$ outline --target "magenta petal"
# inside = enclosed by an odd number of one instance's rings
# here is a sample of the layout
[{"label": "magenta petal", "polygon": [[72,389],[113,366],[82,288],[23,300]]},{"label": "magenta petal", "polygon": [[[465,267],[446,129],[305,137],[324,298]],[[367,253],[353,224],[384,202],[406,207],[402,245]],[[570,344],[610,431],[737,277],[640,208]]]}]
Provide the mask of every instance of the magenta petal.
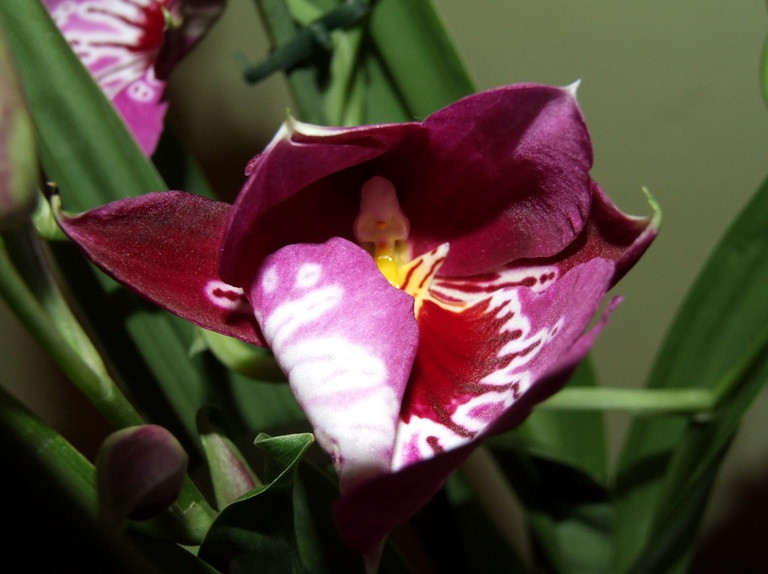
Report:
[{"label": "magenta petal", "polygon": [[[359,209],[361,179],[354,167],[378,157],[394,146],[409,132],[420,129],[416,124],[403,124],[357,128],[323,128],[291,121],[284,125],[264,152],[252,160],[247,171],[249,177],[235,204],[229,221],[221,265],[222,277],[232,284],[244,286],[249,283],[264,257],[285,245],[296,243],[321,243],[332,237],[353,238],[353,224]],[[329,177],[348,169],[337,178]]]},{"label": "magenta petal", "polygon": [[[424,300],[418,316],[421,336],[419,350],[402,410],[393,469],[397,469],[463,445],[482,433],[529,391],[560,357],[565,355],[584,330],[602,300],[614,271],[614,266],[609,260],[595,259],[572,270],[561,278],[548,281],[549,286],[539,292],[517,285],[507,277],[506,288],[480,283],[490,291],[469,292],[464,301],[447,304],[440,299]],[[439,281],[440,292],[457,298],[470,280],[464,279],[458,289],[450,290],[450,280]],[[555,274],[537,269],[534,277],[549,277]]]},{"label": "magenta petal", "polygon": [[286,374],[295,396],[310,421],[319,444],[333,459],[344,490],[362,479],[389,472],[400,404],[418,342],[418,329],[413,312],[413,297],[389,285],[367,252],[344,239],[334,238],[321,245],[290,245],[266,258],[250,291],[250,296],[259,325],[279,364]]},{"label": "magenta petal", "polygon": [[615,262],[615,271],[611,283],[611,288],[634,265],[656,237],[660,220],[660,214],[655,203],[651,199],[651,206],[654,212],[651,217],[634,217],[623,214],[611,201],[598,185],[592,182],[593,203],[589,218],[582,232],[570,246],[556,256],[535,261],[513,262],[507,270],[517,272],[533,265],[555,266],[561,275],[576,266],[598,258],[606,259]]},{"label": "magenta petal", "polygon": [[343,493],[335,511],[343,540],[355,550],[367,553],[398,524],[410,516],[430,499],[453,471],[461,465],[483,436],[511,428],[524,420],[533,406],[560,388],[590,347],[603,323],[584,335],[584,330],[599,305],[613,274],[613,263],[603,260],[595,260],[572,270],[540,293],[521,287],[510,287],[485,298],[481,296],[463,313],[453,313],[425,300],[419,315],[421,342],[402,410],[392,474],[371,479]]},{"label": "magenta petal", "polygon": [[84,250],[90,259],[112,277],[162,307],[202,327],[252,343],[263,346],[263,340],[253,318],[251,309],[242,291],[221,281],[217,271],[219,252],[229,205],[182,192],[160,192],[117,201],[77,216],[58,214],[59,223],[67,235]]},{"label": "magenta petal", "polygon": [[153,66],[162,45],[165,22],[163,11],[164,0],[129,1],[125,0],[44,0],[45,5],[67,41],[121,115],[145,154],[149,155],[154,151],[162,129],[166,105],[163,100],[165,82],[156,79]]},{"label": "magenta petal", "polygon": [[411,167],[409,177],[398,187],[402,193],[401,206],[410,219],[414,253],[423,253],[444,242],[450,242],[451,253],[440,272],[444,275],[471,275],[489,271],[515,259],[550,256],[562,250],[579,234],[588,217],[591,199],[589,170],[592,164],[592,151],[588,132],[572,89],[526,84],[501,87],[467,97],[429,116],[422,124],[429,134],[429,148],[408,151],[417,159]]}]

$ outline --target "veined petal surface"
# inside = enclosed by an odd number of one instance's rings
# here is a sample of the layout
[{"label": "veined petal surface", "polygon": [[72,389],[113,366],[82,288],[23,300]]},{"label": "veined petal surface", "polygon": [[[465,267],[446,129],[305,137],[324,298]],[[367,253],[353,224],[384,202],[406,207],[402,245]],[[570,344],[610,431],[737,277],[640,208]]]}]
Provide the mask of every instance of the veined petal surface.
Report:
[{"label": "veined petal surface", "polygon": [[[562,387],[579,361],[583,359],[607,319],[607,315],[590,330],[584,332],[614,273],[614,264],[603,259],[577,266],[555,282],[554,270],[531,269],[527,275],[518,271],[503,273],[479,287],[505,286],[496,291],[467,290],[455,279],[440,281],[419,311],[420,345],[402,407],[391,474],[375,477],[343,492],[335,510],[342,538],[352,548],[363,553],[369,552],[395,527],[428,501],[474,449],[482,437],[514,427],[526,418],[533,407]],[[452,298],[452,307],[437,299],[436,293]],[[538,286],[524,286],[536,279]]]}]

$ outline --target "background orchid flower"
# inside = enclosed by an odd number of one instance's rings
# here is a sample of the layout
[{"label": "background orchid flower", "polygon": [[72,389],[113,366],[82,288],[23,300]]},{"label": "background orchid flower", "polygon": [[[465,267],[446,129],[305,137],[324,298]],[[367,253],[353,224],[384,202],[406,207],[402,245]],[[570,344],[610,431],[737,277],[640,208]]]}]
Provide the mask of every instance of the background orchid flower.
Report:
[{"label": "background orchid flower", "polygon": [[112,204],[75,217],[59,216],[63,229],[103,269],[133,289],[196,324],[271,348],[313,427],[319,444],[331,455],[343,486],[336,518],[347,545],[370,554],[393,527],[426,503],[483,437],[518,425],[536,404],[560,388],[588,350],[605,321],[587,329],[608,289],[633,265],[656,235],[656,221],[622,215],[591,179],[592,154],[589,136],[572,89],[516,84],[467,97],[418,122],[345,128],[325,128],[289,121],[247,169],[248,179],[233,208],[181,192],[153,194]]},{"label": "background orchid flower", "polygon": [[167,106],[164,97],[166,80],[174,64],[190,50],[215,20],[223,9],[225,0],[44,0],[45,5],[65,38],[123,118],[145,154],[152,155],[163,127],[163,120]]}]

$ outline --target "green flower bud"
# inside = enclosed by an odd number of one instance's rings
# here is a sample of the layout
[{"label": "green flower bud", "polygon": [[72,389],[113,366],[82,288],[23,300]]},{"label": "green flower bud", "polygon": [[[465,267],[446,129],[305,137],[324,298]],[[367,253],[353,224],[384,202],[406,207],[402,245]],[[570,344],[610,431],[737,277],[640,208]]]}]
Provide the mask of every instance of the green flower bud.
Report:
[{"label": "green flower bud", "polygon": [[0,26],[0,230],[16,226],[32,213],[35,204],[37,181],[39,175],[34,137],[34,127],[23,97],[21,86],[15,70],[13,58],[3,36],[3,31]]},{"label": "green flower bud", "polygon": [[172,504],[179,496],[187,469],[188,456],[179,442],[171,433],[162,427],[154,425],[145,425],[122,429],[111,434],[101,446],[96,461],[97,483],[102,512],[119,520],[126,518],[141,520],[152,518]]}]

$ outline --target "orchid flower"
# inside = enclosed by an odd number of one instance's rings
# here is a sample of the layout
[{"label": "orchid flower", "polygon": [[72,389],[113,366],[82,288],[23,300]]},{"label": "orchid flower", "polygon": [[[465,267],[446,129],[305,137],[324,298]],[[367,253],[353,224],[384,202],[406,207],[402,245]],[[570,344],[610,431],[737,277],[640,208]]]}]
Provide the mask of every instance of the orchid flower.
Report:
[{"label": "orchid flower", "polygon": [[200,325],[271,349],[323,448],[334,461],[343,491],[335,513],[342,537],[352,549],[371,554],[390,530],[426,503],[485,436],[511,429],[527,416],[534,405],[560,389],[601,330],[605,317],[587,329],[606,293],[637,260],[656,235],[657,219],[622,215],[591,178],[592,146],[573,89],[515,84],[466,97],[419,122],[331,129],[288,120],[264,152],[247,165],[247,181],[234,206],[179,192],[156,193],[111,204],[77,216],[59,215],[63,230],[107,273],[165,308]]},{"label": "orchid flower", "polygon": [[225,0],[43,0],[46,7],[67,41],[121,115],[145,154],[151,155],[156,147],[163,125],[167,104],[164,98],[166,81],[173,65],[191,49],[215,20],[223,9]]}]

